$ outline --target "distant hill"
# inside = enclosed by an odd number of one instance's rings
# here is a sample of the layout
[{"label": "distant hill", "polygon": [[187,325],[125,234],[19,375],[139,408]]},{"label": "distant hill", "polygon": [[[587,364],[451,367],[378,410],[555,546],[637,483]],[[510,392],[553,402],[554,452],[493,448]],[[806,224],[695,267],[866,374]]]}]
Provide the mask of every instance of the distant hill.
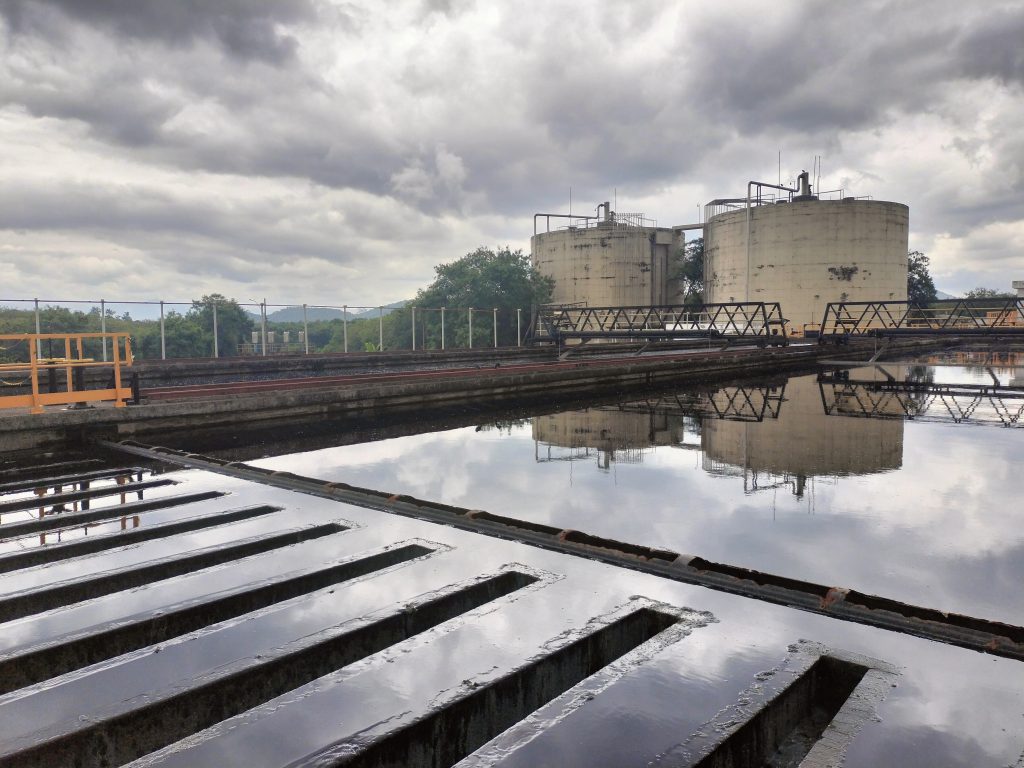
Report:
[{"label": "distant hill", "polygon": [[940,290],[936,290],[936,295],[937,299],[942,300],[960,298],[960,297],[950,294]]},{"label": "distant hill", "polygon": [[[348,320],[354,320],[379,317],[380,313],[379,309],[374,308],[358,312],[344,312],[340,309],[316,307],[309,307],[306,311],[306,317],[309,322],[322,321],[341,320],[347,315]],[[279,309],[268,313],[267,318],[268,322],[294,323],[303,321],[303,310],[301,306],[293,306]],[[394,311],[407,305],[410,300],[405,300],[385,305],[383,314],[387,315]],[[257,322],[260,318],[259,312],[248,311],[249,315]]]}]

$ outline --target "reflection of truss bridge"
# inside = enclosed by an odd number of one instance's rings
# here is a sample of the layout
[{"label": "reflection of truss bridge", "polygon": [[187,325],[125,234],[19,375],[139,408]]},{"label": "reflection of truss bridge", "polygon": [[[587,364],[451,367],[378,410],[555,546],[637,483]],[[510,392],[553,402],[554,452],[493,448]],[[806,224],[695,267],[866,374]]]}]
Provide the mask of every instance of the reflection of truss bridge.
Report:
[{"label": "reflection of truss bridge", "polygon": [[755,422],[778,418],[784,396],[785,384],[777,386],[749,386],[727,387],[708,392],[696,393],[680,393],[626,403],[618,405],[615,409],[626,412],[698,414],[724,420]]},{"label": "reflection of truss bridge", "polygon": [[849,302],[828,303],[825,311],[820,332],[821,338],[831,338],[853,336],[908,336],[923,335],[978,336],[992,337],[1024,334],[1024,298],[984,298],[945,300],[923,303],[903,301]]},{"label": "reflection of truss bridge", "polygon": [[617,307],[553,306],[541,308],[534,319],[534,342],[569,340],[644,340],[719,339],[724,341],[745,340],[762,344],[786,344],[785,322],[778,303],[747,302],[686,306],[682,305]]},{"label": "reflection of truss bridge", "polygon": [[939,384],[924,382],[890,380],[886,381],[858,380],[844,377],[843,372],[819,375],[818,382],[825,414],[869,418],[926,420],[943,422],[998,425],[1013,427],[1024,427],[1024,388],[976,384]]}]

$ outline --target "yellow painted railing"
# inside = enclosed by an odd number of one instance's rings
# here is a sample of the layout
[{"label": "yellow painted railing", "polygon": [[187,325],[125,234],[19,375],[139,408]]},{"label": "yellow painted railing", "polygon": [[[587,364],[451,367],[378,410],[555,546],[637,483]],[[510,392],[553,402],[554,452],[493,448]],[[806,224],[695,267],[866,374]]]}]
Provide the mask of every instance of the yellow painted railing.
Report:
[{"label": "yellow painted railing", "polygon": [[[28,362],[0,363],[0,378],[12,375],[28,376],[32,394],[0,396],[0,409],[29,407],[32,413],[42,413],[45,405],[61,405],[105,401],[113,401],[115,407],[125,407],[125,401],[132,398],[131,386],[123,386],[122,367],[132,366],[133,358],[129,333],[114,333],[22,334],[0,335],[0,347],[8,347],[23,342],[27,345]],[[113,371],[113,387],[100,389],[75,388],[74,373],[77,369],[111,367]],[[97,361],[84,355],[85,340],[102,340],[104,344],[111,341],[112,361]],[[63,391],[40,392],[40,373],[64,370]],[[42,340],[52,349],[53,342],[63,342],[64,357],[58,358],[42,358],[39,353]]]}]

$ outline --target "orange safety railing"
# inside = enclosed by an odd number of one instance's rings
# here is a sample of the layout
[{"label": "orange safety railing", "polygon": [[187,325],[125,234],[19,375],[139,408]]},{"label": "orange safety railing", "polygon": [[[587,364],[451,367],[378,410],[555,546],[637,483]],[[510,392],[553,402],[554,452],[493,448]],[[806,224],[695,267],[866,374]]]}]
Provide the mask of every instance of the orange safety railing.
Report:
[{"label": "orange safety railing", "polygon": [[[0,347],[9,346],[11,342],[25,342],[27,346],[28,362],[0,362],[0,377],[11,374],[27,376],[32,393],[0,396],[0,409],[29,407],[32,413],[42,413],[45,405],[62,405],[113,400],[115,407],[124,407],[133,394],[130,386],[123,386],[122,367],[132,366],[133,359],[129,333],[112,333],[22,334],[0,335]],[[76,389],[74,373],[77,369],[111,367],[113,371],[113,387],[98,389],[86,389],[81,386]],[[84,355],[85,340],[102,340],[104,344],[112,341],[112,361],[97,361]],[[40,373],[59,370],[65,371],[63,391],[40,392]],[[41,341],[48,341],[51,348],[54,341],[63,342],[64,358],[42,358],[39,353]]]}]

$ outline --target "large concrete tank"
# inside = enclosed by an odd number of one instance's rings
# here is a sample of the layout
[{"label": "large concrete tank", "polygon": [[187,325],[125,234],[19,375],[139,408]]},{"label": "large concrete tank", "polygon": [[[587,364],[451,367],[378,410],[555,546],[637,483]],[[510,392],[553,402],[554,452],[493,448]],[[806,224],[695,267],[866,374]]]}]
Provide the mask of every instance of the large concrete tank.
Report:
[{"label": "large concrete tank", "polygon": [[608,210],[604,218],[579,223],[583,225],[537,234],[531,238],[532,263],[540,273],[554,279],[552,303],[597,306],[638,306],[671,304],[669,264],[673,248],[673,233],[671,229],[644,225],[643,216],[634,214],[616,214]]},{"label": "large concrete tank", "polygon": [[820,200],[808,195],[806,199],[745,207],[711,216],[705,225],[705,296],[707,302],[760,301],[779,302],[791,329],[802,330],[803,324],[820,323],[827,303],[842,301],[906,300],[909,207],[901,203],[852,199]]}]

